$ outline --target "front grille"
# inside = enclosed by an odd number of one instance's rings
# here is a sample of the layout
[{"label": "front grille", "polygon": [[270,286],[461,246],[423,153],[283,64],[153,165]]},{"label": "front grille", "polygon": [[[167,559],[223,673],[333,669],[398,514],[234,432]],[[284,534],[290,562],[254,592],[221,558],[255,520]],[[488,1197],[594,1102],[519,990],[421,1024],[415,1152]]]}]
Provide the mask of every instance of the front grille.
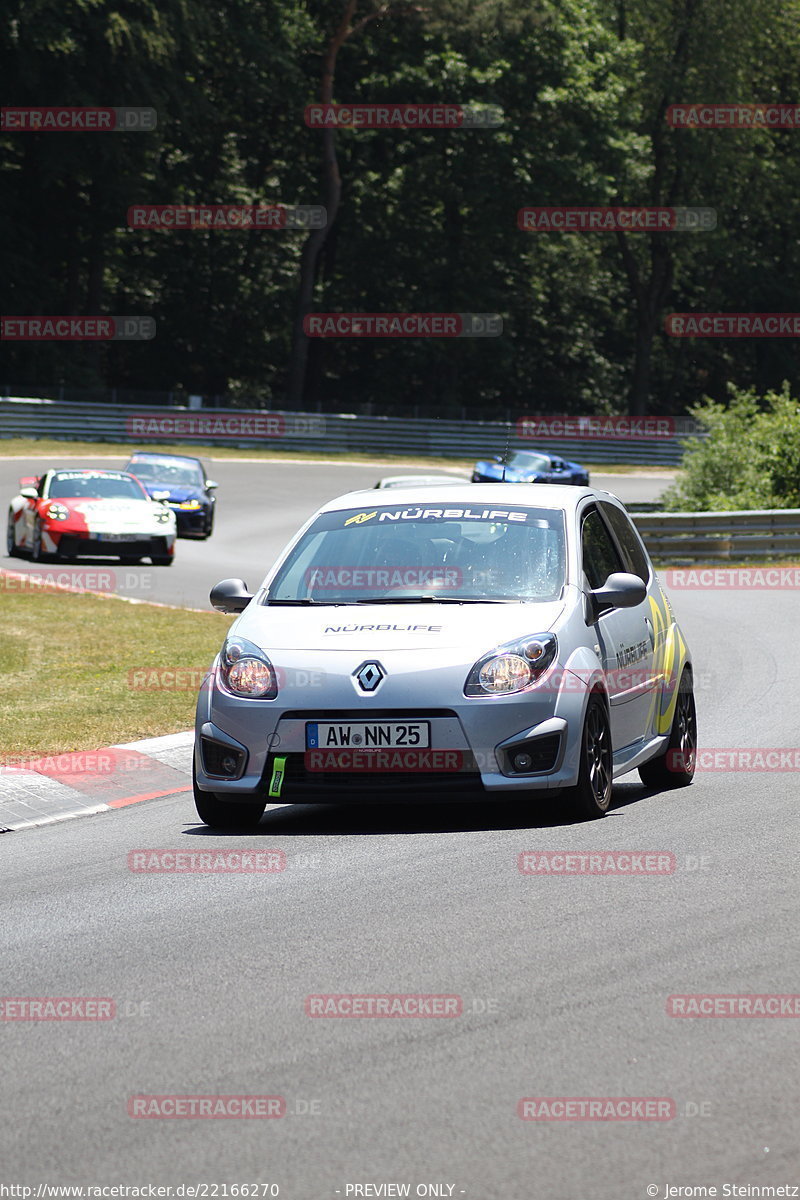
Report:
[{"label": "front grille", "polygon": [[[100,557],[110,556],[117,557],[143,557],[155,553],[167,554],[165,539],[144,539],[133,542],[106,542],[63,535],[59,542],[58,549],[59,554],[65,557],[83,556]],[[164,548],[157,547],[153,542],[164,543]]]},{"label": "front grille", "polygon": [[[478,771],[395,772],[321,771],[308,771],[303,753],[286,754],[286,765],[281,800],[290,801],[335,799],[340,802],[390,802],[403,799],[413,802],[474,799],[485,798],[487,794]],[[262,780],[262,788],[268,790],[273,768],[273,760],[269,759]]]},{"label": "front grille", "polygon": [[327,710],[314,708],[313,713],[308,710],[288,710],[281,715],[284,720],[299,720],[315,722],[333,720],[377,721],[396,720],[402,721],[415,720],[426,720],[440,718],[459,719],[455,710],[442,709],[422,709],[418,706],[407,709],[382,709],[370,707]]}]

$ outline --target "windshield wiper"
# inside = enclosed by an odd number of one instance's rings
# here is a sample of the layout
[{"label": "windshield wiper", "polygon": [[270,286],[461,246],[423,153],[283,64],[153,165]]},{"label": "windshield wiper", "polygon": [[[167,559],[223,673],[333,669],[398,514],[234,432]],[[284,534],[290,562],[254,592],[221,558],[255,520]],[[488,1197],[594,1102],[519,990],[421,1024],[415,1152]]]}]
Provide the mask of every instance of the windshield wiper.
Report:
[{"label": "windshield wiper", "polygon": [[481,603],[515,603],[520,602],[515,598],[461,597],[449,595],[427,594],[422,596],[404,597],[394,597],[386,596],[360,599],[355,602],[360,605],[375,604],[407,604],[430,603],[470,604]]},{"label": "windshield wiper", "polygon": [[273,599],[267,598],[263,603],[268,606],[343,606],[354,602],[344,601],[325,601],[306,597],[299,599]]}]

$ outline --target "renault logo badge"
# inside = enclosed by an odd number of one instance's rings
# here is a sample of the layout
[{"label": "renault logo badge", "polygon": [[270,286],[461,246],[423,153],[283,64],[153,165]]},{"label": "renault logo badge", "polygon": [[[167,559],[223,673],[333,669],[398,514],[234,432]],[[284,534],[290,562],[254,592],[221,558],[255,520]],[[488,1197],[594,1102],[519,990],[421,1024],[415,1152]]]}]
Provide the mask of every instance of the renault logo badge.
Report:
[{"label": "renault logo badge", "polygon": [[362,664],[354,673],[356,679],[362,690],[366,692],[374,692],[386,673],[380,663],[373,661],[369,661]]}]

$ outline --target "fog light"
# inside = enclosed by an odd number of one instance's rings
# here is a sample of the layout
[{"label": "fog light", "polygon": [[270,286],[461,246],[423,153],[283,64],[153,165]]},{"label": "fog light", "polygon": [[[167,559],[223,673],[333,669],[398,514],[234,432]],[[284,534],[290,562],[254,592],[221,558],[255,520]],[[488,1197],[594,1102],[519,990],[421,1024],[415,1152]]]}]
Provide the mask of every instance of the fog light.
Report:
[{"label": "fog light", "polygon": [[206,774],[213,777],[234,779],[240,777],[244,770],[246,758],[246,752],[204,737],[201,740],[201,746],[203,765]]},{"label": "fog light", "polygon": [[533,762],[531,755],[525,752],[521,752],[514,755],[513,760],[514,769],[522,772],[530,770]]}]

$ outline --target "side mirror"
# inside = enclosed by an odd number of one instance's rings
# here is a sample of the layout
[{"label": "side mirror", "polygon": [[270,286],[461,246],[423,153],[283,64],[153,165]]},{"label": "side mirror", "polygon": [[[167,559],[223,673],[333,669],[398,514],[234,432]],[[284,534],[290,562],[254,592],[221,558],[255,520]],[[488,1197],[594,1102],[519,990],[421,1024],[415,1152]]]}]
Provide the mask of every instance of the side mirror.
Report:
[{"label": "side mirror", "polygon": [[616,572],[609,575],[603,586],[590,592],[589,599],[591,621],[595,621],[602,611],[609,608],[633,608],[642,603],[647,595],[647,586],[638,576],[624,572]]},{"label": "side mirror", "polygon": [[491,462],[502,463],[503,461],[503,455],[496,454],[491,457]]},{"label": "side mirror", "polygon": [[253,598],[252,593],[247,591],[247,584],[242,580],[222,580],[221,584],[216,582],[209,594],[212,608],[216,608],[217,612],[243,612]]},{"label": "side mirror", "polygon": [[38,499],[38,490],[34,487],[23,487],[19,494],[26,499]]},{"label": "side mirror", "polygon": [[225,579],[212,588],[209,596],[212,607],[222,612],[230,614],[243,612],[253,597],[247,590],[247,584],[242,579]]},{"label": "side mirror", "polygon": [[558,471],[561,471],[565,469],[565,462],[560,459],[551,459],[551,469]]},{"label": "side mirror", "polygon": [[218,488],[218,482],[211,480],[206,480],[205,485],[206,489],[211,490]]}]

